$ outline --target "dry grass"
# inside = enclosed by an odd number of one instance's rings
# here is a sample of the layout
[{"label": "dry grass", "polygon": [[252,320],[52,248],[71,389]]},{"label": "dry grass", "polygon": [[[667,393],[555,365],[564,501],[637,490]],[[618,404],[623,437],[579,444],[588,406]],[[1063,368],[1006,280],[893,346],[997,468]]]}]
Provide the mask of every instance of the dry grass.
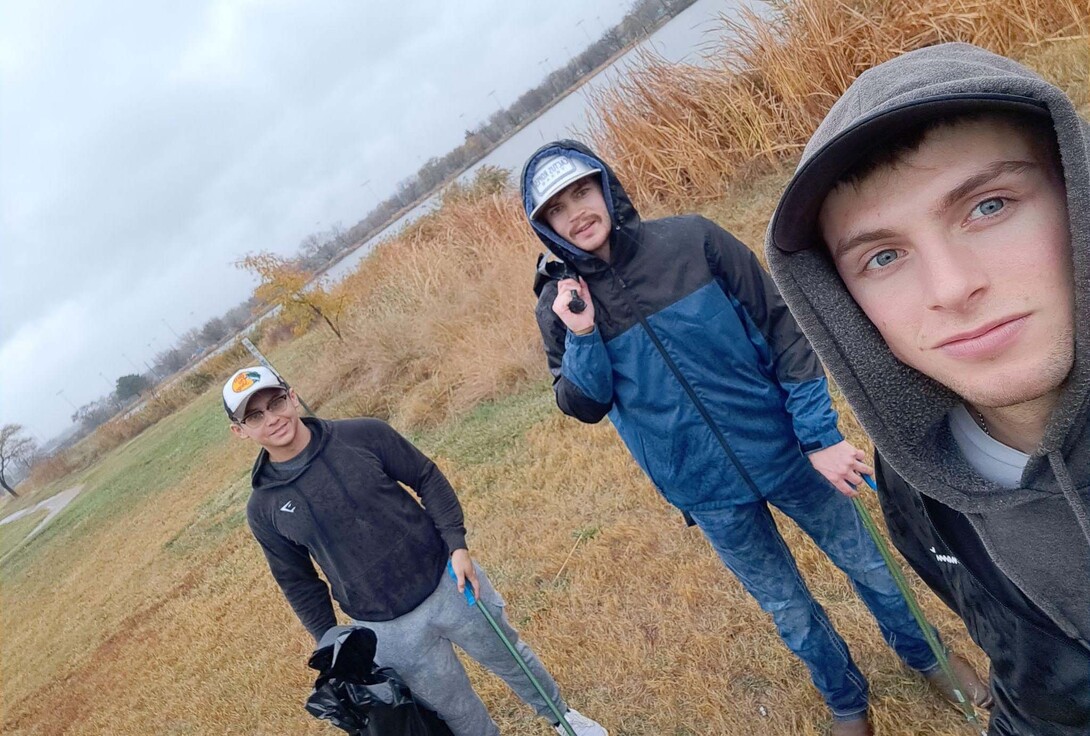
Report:
[{"label": "dry grass", "polygon": [[379,416],[412,426],[435,425],[483,401],[511,394],[541,375],[540,350],[533,315],[533,264],[540,245],[531,234],[517,200],[506,187],[506,174],[486,168],[472,185],[448,189],[441,210],[420,219],[398,237],[378,248],[340,288],[352,301],[343,320],[344,345],[330,346],[331,356],[319,378],[318,400],[334,388],[354,395],[351,404],[338,406],[344,412]]},{"label": "dry grass", "polygon": [[[801,664],[780,644],[768,619],[719,563],[704,540],[655,494],[608,425],[586,426],[557,414],[549,390],[532,315],[532,265],[538,248],[513,194],[489,171],[472,187],[453,189],[441,210],[378,249],[341,288],[351,305],[343,345],[319,330],[285,343],[272,333],[258,343],[325,417],[371,414],[389,418],[435,456],[461,493],[475,550],[508,600],[510,617],[550,667],[575,706],[602,719],[616,736],[827,734],[827,715]],[[253,447],[230,441],[219,406],[218,377],[209,392],[113,449],[98,445],[95,466],[71,480],[86,488],[68,510],[0,567],[2,577],[3,733],[23,736],[183,734],[331,734],[300,708],[309,686],[309,639],[280,595],[242,521]],[[946,4],[926,22],[922,5],[869,2],[865,14],[825,0],[801,0],[783,8],[774,24],[749,30],[751,42],[729,57],[742,73],[705,87],[713,72],[636,77],[660,103],[601,141],[641,200],[653,210],[692,192],[709,215],[747,242],[758,244],[786,172],[778,164],[799,145],[780,125],[805,127],[870,53],[888,53],[931,32],[983,33],[988,44],[1036,42],[1026,28],[1068,35],[1061,12],[1086,20],[1078,3]],[[940,703],[894,659],[843,578],[792,524],[784,523],[785,535],[804,573],[872,683],[874,717],[881,734],[964,734],[956,711]],[[1090,55],[1084,39],[1008,48],[1066,87],[1084,107]],[[499,682],[473,667],[472,678],[506,735],[548,734]],[[921,588],[924,606],[955,648],[984,664],[954,617]],[[734,132],[721,119],[742,97],[698,98],[717,90],[736,95],[749,89],[754,130]],[[784,122],[758,115],[788,93],[810,99]],[[745,71],[759,60],[758,39],[786,70],[778,78]],[[657,154],[638,161],[622,140],[642,134],[644,119],[650,132],[639,144]],[[840,398],[834,398],[850,439],[866,442]],[[722,197],[726,180],[741,170],[750,174]],[[672,116],[679,121],[674,134],[653,131]],[[895,17],[901,31],[875,29]],[[772,161],[769,174],[748,161]],[[804,45],[779,50],[793,35]],[[810,46],[819,56],[796,59]]]},{"label": "dry grass", "polygon": [[724,34],[735,39],[710,57],[708,66],[674,65],[648,53],[634,73],[596,96],[597,119],[589,132],[600,152],[610,161],[638,203],[661,201],[673,207],[692,207],[694,202],[719,200],[734,180],[793,157],[800,151],[828,109],[860,72],[905,51],[947,41],[969,41],[1003,54],[1047,62],[1048,47],[1063,46],[1057,57],[1063,61],[1039,70],[1085,98],[1087,67],[1083,53],[1090,30],[1090,10],[1084,0],[866,0],[803,0],[773,3],[770,21],[748,11],[740,21],[723,18]]},{"label": "dry grass", "polygon": [[[474,548],[509,603],[509,614],[563,685],[574,706],[601,716],[616,734],[822,734],[825,710],[800,664],[781,646],[767,617],[724,570],[698,532],[683,527],[680,516],[657,497],[607,424],[589,427],[555,414],[549,389],[539,385],[498,407],[419,438],[462,492]],[[124,510],[113,523],[99,524],[81,512],[76,528],[43,543],[21,568],[4,569],[4,595],[20,606],[3,606],[5,734],[331,734],[300,709],[310,680],[304,662],[311,644],[269,577],[263,559],[238,519],[251,449],[209,429],[222,424],[214,391],[195,404],[126,447],[132,457],[116,457],[80,498],[109,493],[134,470],[136,459],[154,459],[156,473],[172,462],[179,478],[124,497]],[[872,621],[841,577],[792,524],[784,530],[802,569],[873,683],[875,718],[888,734],[957,733],[958,715],[937,703],[882,644]],[[497,680],[471,667],[473,678],[506,734],[543,735],[548,732]],[[927,598],[930,613],[958,649],[971,651],[948,612]]]}]

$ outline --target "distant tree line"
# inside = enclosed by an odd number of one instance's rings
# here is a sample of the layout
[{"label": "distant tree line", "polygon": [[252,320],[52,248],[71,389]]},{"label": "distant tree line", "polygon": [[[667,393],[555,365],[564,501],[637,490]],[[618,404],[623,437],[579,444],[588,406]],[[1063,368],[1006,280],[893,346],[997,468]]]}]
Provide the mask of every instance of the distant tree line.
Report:
[{"label": "distant tree line", "polygon": [[620,52],[653,32],[657,27],[693,4],[696,0],[637,0],[625,17],[564,66],[550,73],[542,83],[524,93],[508,107],[498,110],[476,128],[465,131],[464,143],[442,156],[429,159],[417,172],[398,183],[394,194],[379,204],[347,232],[349,245],[363,242],[378,232],[402,212],[483,157],[510,134],[534,118],[581,80]]}]

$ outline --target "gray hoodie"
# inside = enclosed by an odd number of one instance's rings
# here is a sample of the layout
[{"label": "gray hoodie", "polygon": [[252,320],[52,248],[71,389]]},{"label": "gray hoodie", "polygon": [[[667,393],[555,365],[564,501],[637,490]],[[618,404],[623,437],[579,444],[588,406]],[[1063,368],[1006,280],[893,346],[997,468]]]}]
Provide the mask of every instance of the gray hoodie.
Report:
[{"label": "gray hoodie", "polygon": [[[915,491],[968,518],[992,562],[1067,636],[1085,646],[1090,636],[1090,436],[1087,432],[1090,332],[1087,316],[1090,239],[1090,130],[1064,93],[1015,62],[967,44],[945,44],[908,53],[863,73],[839,100],[813,136],[771,222],[766,245],[771,272],[787,304],[889,467]],[[1042,441],[1025,468],[1019,488],[1005,489],[983,479],[965,462],[950,433],[945,417],[960,399],[949,390],[898,361],[842,284],[816,229],[816,214],[833,183],[867,150],[868,142],[896,135],[899,128],[938,114],[986,107],[1021,110],[1050,118],[1057,137],[1066,187],[1075,274],[1075,364]]]}]

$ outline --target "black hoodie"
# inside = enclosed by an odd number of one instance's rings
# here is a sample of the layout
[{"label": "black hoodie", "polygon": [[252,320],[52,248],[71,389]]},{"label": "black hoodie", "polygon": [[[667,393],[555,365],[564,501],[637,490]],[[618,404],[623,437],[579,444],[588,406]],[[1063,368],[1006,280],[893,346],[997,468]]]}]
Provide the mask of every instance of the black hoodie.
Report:
[{"label": "black hoodie", "polygon": [[[811,140],[771,222],[767,242],[768,262],[784,299],[876,445],[880,499],[894,543],[929,586],[962,617],[972,637],[990,657],[996,706],[989,731],[994,734],[1090,734],[1090,646],[1085,628],[1090,615],[1090,440],[1088,425],[1090,322],[1087,318],[1090,231],[1090,131],[1064,93],[1015,62],[967,44],[946,44],[907,53],[862,74],[832,109]],[[831,185],[876,141],[887,140],[902,125],[940,114],[988,109],[1018,110],[1051,122],[1061,154],[1075,272],[1075,363],[1040,445],[1031,456],[1017,488],[1003,488],[979,476],[959,453],[947,423],[947,414],[962,401],[954,393],[898,361],[846,289],[816,232],[816,214]]]},{"label": "black hoodie", "polygon": [[[326,585],[318,576],[310,557],[319,563],[342,610],[357,621],[388,621],[414,609],[437,588],[451,552],[466,546],[462,510],[452,487],[436,466],[413,445],[384,422],[371,418],[332,421],[302,418],[313,435],[305,465],[284,480],[270,480],[268,452],[261,450],[252,471],[253,490],[247,506],[248,522],[267,559],[273,575],[300,620],[316,640],[337,623]],[[398,484],[412,488],[420,497],[420,503]]]}]

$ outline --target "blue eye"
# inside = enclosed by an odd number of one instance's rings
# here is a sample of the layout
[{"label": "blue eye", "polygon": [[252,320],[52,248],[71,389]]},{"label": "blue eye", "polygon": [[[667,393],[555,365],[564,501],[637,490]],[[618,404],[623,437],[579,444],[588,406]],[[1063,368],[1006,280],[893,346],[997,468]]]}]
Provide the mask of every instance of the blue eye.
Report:
[{"label": "blue eye", "polygon": [[865,267],[867,270],[871,270],[885,267],[892,263],[898,256],[897,251],[890,249],[881,251],[868,260]]},{"label": "blue eye", "polygon": [[970,213],[970,218],[974,219],[978,217],[985,217],[992,216],[996,214],[1005,207],[1005,200],[1000,197],[994,197],[985,200],[976,205]]}]

